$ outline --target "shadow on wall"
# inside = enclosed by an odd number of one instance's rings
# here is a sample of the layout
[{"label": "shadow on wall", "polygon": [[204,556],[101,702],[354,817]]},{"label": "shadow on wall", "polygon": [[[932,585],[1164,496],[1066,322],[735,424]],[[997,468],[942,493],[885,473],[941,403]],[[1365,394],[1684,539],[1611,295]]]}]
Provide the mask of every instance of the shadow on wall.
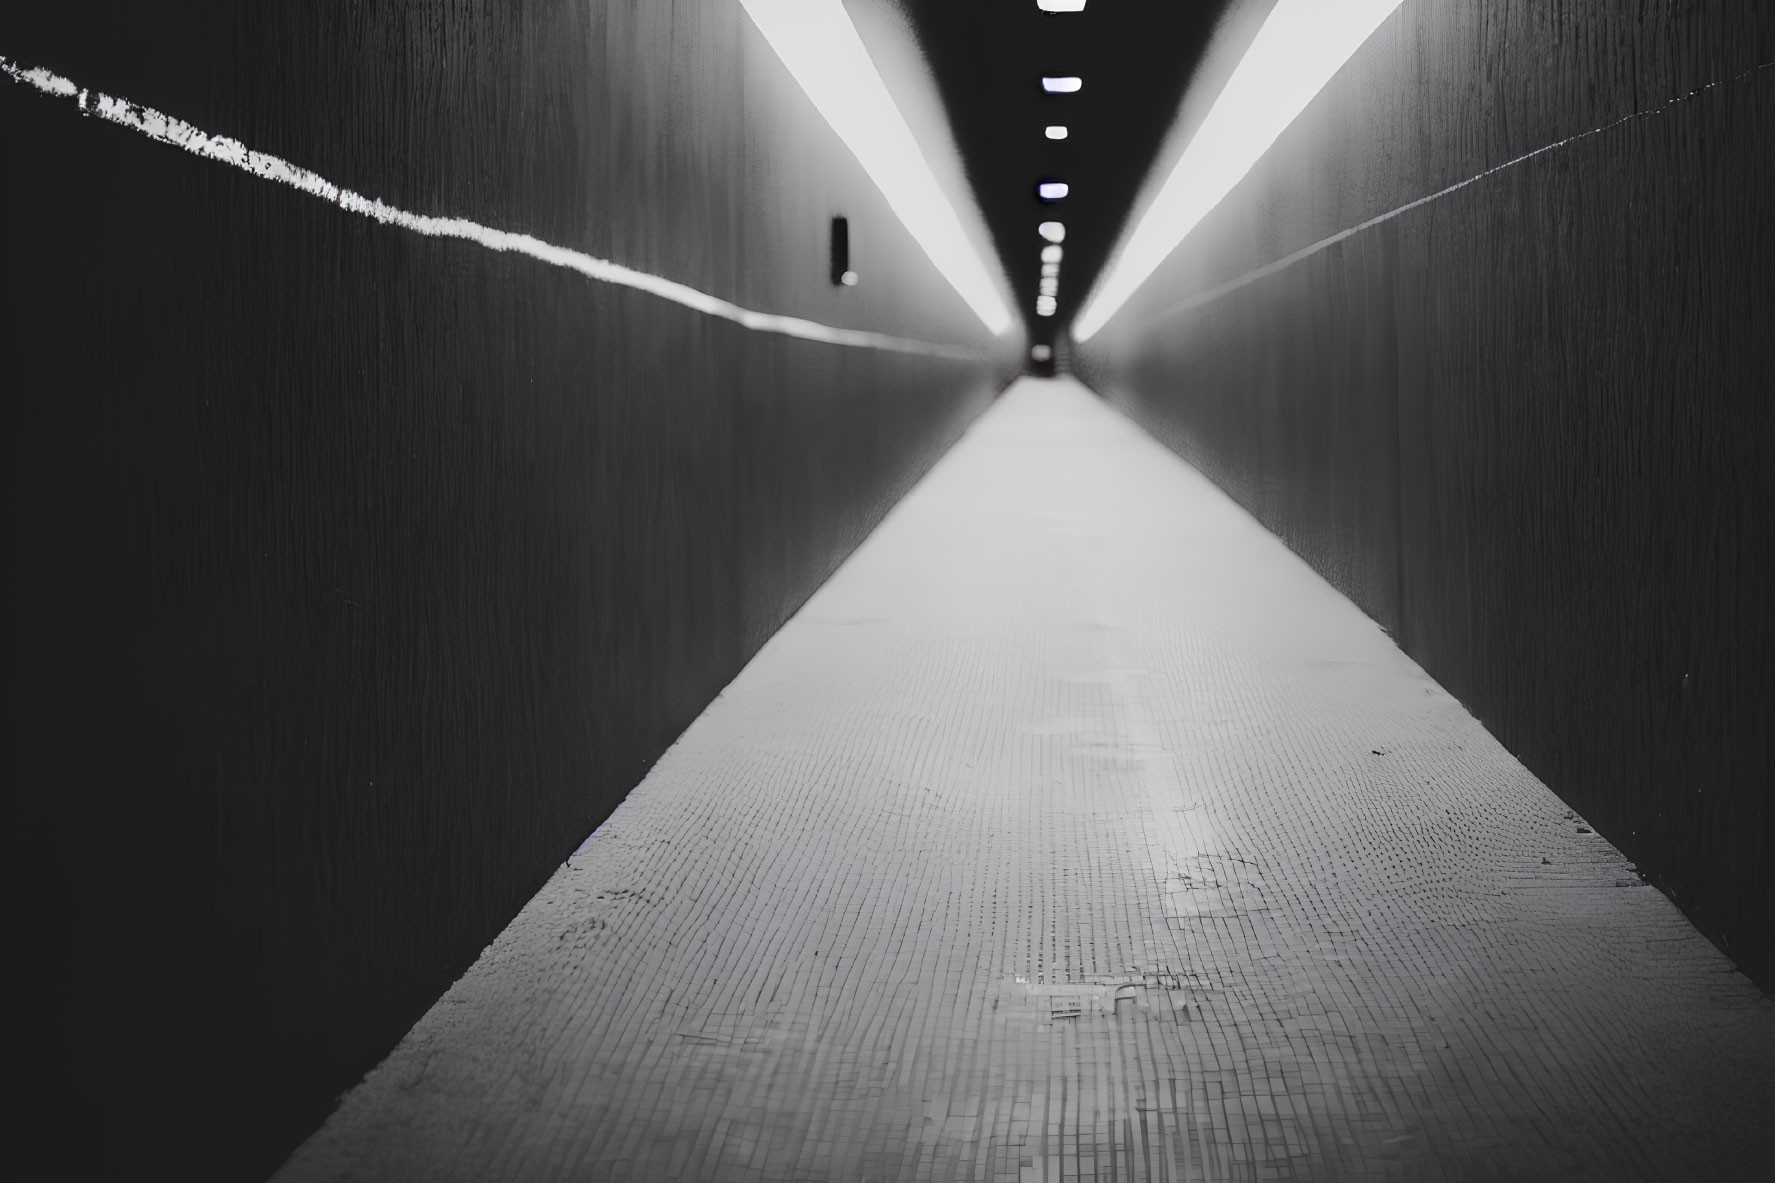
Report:
[{"label": "shadow on wall", "polygon": [[[1775,274],[1775,228],[1764,209],[1775,175],[1765,136],[1775,105],[1775,14],[1759,6],[1652,5],[1630,16],[1604,3],[1513,8],[1406,2],[1247,177],[1072,361],[1081,376],[1217,482],[1379,622],[1523,761],[1621,848],[1765,989],[1775,987],[1775,892],[1768,877],[1775,623],[1769,610],[1775,543],[1764,516],[1775,495],[1766,442],[1775,437],[1769,274]],[[1532,61],[1508,46],[1546,46]]]},{"label": "shadow on wall", "polygon": [[[521,255],[410,233],[78,112],[74,102],[0,79],[12,177],[4,335],[13,527],[8,615],[14,756],[9,859],[14,986],[9,1035],[16,1176],[244,1180],[262,1176],[393,1043],[1021,365],[1021,341],[992,339],[906,236],[863,173],[733,5],[557,4],[458,12],[215,4],[177,24],[133,7],[16,6],[0,17],[0,54],[156,108],[410,211],[469,218],[671,278],[747,307],[934,344],[935,352],[839,346],[765,333]],[[828,283],[830,217],[848,216],[861,286]]]}]

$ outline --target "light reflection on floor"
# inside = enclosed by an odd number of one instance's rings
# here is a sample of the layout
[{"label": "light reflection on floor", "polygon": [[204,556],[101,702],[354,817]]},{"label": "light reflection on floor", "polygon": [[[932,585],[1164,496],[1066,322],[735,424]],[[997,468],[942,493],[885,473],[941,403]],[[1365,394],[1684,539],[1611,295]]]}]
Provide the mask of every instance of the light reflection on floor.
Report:
[{"label": "light reflection on floor", "polygon": [[1769,1160],[1775,1007],[1360,613],[1205,481],[1074,384],[1025,382],[1006,396],[701,718],[626,802],[278,1177],[287,1180],[988,1180],[1749,1179]]}]

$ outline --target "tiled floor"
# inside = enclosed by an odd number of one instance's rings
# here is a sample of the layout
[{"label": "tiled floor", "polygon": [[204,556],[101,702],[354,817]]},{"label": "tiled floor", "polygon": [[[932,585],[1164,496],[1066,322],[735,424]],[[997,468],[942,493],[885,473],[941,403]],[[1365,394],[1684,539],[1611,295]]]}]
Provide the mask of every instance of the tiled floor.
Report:
[{"label": "tiled floor", "polygon": [[1026,382],[1008,394],[694,725],[625,803],[286,1167],[280,1180],[1224,1180],[1744,1180],[1775,1159],[1775,1007],[1375,627],[1204,480],[1074,384]]}]

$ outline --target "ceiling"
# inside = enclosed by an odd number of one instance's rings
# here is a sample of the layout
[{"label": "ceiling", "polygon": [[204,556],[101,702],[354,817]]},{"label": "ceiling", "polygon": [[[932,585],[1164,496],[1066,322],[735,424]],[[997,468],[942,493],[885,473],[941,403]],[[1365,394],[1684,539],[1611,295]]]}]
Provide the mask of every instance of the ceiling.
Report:
[{"label": "ceiling", "polygon": [[[966,172],[1035,343],[1048,343],[1075,315],[1112,248],[1228,0],[1089,0],[1083,12],[1056,14],[1042,13],[1034,0],[899,0],[933,73]],[[1067,225],[1054,317],[1035,315],[1043,243],[1035,228],[1049,218]],[[1079,76],[1084,82],[1078,93],[1051,95],[1041,89],[1042,76]],[[1045,180],[1066,182],[1071,192],[1051,205],[1037,198],[1037,184]],[[1069,127],[1064,141],[1046,139],[1043,128],[1054,123]]]}]

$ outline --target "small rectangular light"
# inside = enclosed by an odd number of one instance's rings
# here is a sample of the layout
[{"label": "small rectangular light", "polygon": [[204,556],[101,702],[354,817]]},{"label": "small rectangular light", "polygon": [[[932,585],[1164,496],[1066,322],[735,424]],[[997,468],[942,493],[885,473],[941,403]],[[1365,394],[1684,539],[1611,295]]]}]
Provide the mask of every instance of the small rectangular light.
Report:
[{"label": "small rectangular light", "polygon": [[1063,248],[1057,245],[1050,245],[1043,248],[1041,252],[1041,258],[1044,263],[1058,263],[1063,257]]},{"label": "small rectangular light", "polygon": [[[830,225],[830,280],[835,287],[844,283],[844,275],[853,274],[850,270],[850,241],[848,227],[848,218],[844,216],[833,216]],[[845,286],[854,286],[854,277],[850,285]]]},{"label": "small rectangular light", "polygon": [[1064,224],[1058,221],[1045,221],[1038,226],[1038,234],[1051,243],[1060,243],[1064,241],[1066,230]]},{"label": "small rectangular light", "polygon": [[1049,277],[1043,278],[1039,281],[1039,294],[1046,296],[1056,296],[1058,289],[1058,278]]},{"label": "small rectangular light", "polygon": [[1076,76],[1062,76],[1052,77],[1044,76],[1041,81],[1043,89],[1048,93],[1076,93],[1082,88],[1082,79]]},{"label": "small rectangular light", "polygon": [[1044,262],[1041,266],[1041,275],[1045,277],[1058,276],[1060,268],[1058,263],[1048,262]]},{"label": "small rectangular light", "polygon": [[1053,13],[1076,12],[1083,11],[1086,5],[1086,0],[1036,0],[1038,9],[1044,12]]},{"label": "small rectangular light", "polygon": [[1069,128],[1065,125],[1048,125],[1045,129],[1046,138],[1050,140],[1063,140],[1067,138],[1069,134]]},{"label": "small rectangular light", "polygon": [[1044,201],[1057,201],[1065,198],[1069,192],[1069,186],[1062,182],[1043,182],[1038,185],[1038,194]]}]

